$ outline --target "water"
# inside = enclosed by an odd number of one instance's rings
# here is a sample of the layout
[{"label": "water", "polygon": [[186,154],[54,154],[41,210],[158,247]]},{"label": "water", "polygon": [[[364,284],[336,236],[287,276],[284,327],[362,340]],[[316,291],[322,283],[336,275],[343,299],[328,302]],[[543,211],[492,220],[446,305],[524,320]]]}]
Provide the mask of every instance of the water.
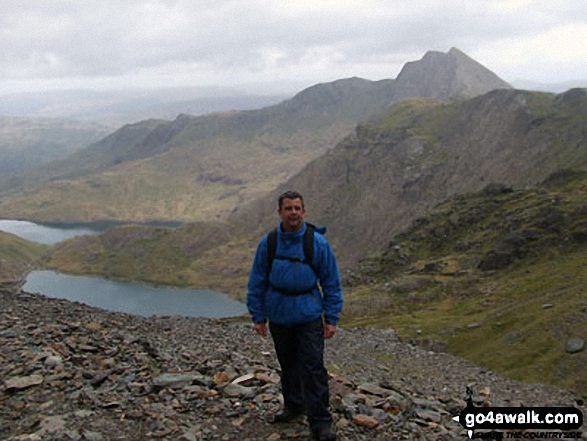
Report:
[{"label": "water", "polygon": [[12,220],[0,220],[0,231],[4,231],[15,235],[27,240],[44,244],[51,245],[76,236],[93,234],[97,234],[103,231],[108,227],[104,224],[75,225],[77,224],[65,225],[50,224],[44,225],[26,221]]},{"label": "water", "polygon": [[[77,236],[98,234],[111,227],[124,225],[126,223],[110,221],[74,224],[45,224],[16,220],[0,220],[0,231],[4,231],[15,235],[27,240],[49,245],[53,245],[57,243]],[[176,228],[182,224],[178,222],[145,222],[147,223],[135,224],[156,227]]]},{"label": "water", "polygon": [[154,315],[179,315],[191,317],[221,318],[239,316],[247,313],[247,309],[243,303],[236,301],[221,293],[207,290],[194,290],[152,287],[136,283],[115,281],[91,277],[66,275],[50,271],[32,271],[28,276],[23,287],[24,291],[43,294],[49,297],[77,301],[92,306],[111,311],[123,312],[148,317]]},{"label": "water", "polygon": [[[168,288],[157,288],[130,282],[120,282],[93,277],[71,276],[48,271],[33,271],[28,276],[24,285],[24,291],[35,292],[51,297],[76,301],[104,309],[144,316],[158,315],[179,315],[195,317],[221,318],[241,315],[247,313],[245,304],[233,300],[224,294],[207,290],[191,290]],[[109,223],[79,224],[39,224],[27,221],[7,220],[0,220],[0,230],[14,234],[24,239],[49,245],[80,235],[97,234],[112,226],[121,224]],[[154,226],[176,227],[180,224],[148,224]]]}]

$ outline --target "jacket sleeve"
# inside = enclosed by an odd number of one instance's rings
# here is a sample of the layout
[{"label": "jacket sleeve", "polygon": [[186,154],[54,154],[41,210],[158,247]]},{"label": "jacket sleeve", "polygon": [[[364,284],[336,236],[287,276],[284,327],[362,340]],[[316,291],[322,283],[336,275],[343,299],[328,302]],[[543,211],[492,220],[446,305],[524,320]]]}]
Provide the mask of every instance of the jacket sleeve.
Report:
[{"label": "jacket sleeve", "polygon": [[319,244],[319,278],[323,293],[324,315],[327,324],[336,325],[339,319],[343,304],[343,296],[338,266],[335,256],[328,242],[323,237]]},{"label": "jacket sleeve", "polygon": [[250,273],[248,285],[247,300],[247,307],[254,323],[266,322],[265,309],[265,298],[268,287],[267,268],[267,237],[265,236],[258,246],[257,250]]}]

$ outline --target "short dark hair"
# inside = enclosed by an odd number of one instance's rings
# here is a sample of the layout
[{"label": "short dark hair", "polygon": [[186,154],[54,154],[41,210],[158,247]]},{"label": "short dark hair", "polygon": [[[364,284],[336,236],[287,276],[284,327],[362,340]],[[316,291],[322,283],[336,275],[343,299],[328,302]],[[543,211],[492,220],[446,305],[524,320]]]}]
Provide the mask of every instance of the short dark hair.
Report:
[{"label": "short dark hair", "polygon": [[295,191],[287,191],[280,195],[278,202],[279,204],[279,209],[281,210],[283,206],[283,203],[284,199],[289,199],[291,200],[296,199],[300,199],[300,200],[302,204],[302,208],[304,208],[304,203],[303,196],[299,193]]}]

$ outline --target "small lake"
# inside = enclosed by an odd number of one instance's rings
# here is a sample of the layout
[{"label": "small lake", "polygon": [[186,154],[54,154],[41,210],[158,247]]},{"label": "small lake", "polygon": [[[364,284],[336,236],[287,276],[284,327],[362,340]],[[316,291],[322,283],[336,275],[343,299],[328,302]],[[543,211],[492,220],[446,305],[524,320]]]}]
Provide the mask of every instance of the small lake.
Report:
[{"label": "small lake", "polygon": [[220,318],[240,316],[247,313],[246,305],[232,299],[224,294],[207,290],[195,290],[153,287],[131,282],[123,282],[91,277],[66,275],[50,271],[32,271],[28,276],[23,287],[24,291],[42,294],[48,297],[70,300],[111,311],[123,312],[148,317],[155,315],[178,315],[192,317]]},{"label": "small lake", "polygon": [[[125,225],[123,222],[96,222],[83,224],[60,224],[54,223],[45,224],[19,220],[4,220],[0,219],[0,231],[4,231],[15,235],[27,240],[48,245],[53,245],[57,243],[77,236],[98,234],[111,227]],[[174,228],[182,224],[177,222],[149,222],[134,225],[143,225],[148,226]]]},{"label": "small lake", "polygon": [[27,240],[48,245],[53,245],[64,240],[81,235],[97,234],[105,230],[108,226],[104,225],[84,225],[74,224],[66,225],[40,224],[28,221],[12,220],[0,220],[0,231],[8,232]]}]

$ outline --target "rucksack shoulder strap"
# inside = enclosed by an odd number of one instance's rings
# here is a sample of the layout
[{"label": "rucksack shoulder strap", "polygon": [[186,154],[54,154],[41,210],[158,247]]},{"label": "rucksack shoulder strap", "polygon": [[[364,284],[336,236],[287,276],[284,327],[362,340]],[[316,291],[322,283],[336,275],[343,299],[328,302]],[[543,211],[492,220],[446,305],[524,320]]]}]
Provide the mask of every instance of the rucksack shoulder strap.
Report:
[{"label": "rucksack shoulder strap", "polygon": [[267,234],[267,275],[271,272],[272,265],[275,258],[277,246],[277,227]]},{"label": "rucksack shoulder strap", "polygon": [[307,223],[306,225],[307,227],[303,237],[303,249],[305,261],[310,265],[315,272],[316,272],[313,266],[314,250],[314,239],[315,225]]},{"label": "rucksack shoulder strap", "polygon": [[[312,224],[306,222],[306,230],[302,238],[303,242],[304,263],[308,264],[317,275],[317,270],[313,264],[314,254],[314,241],[315,239],[314,234],[316,227]],[[268,233],[267,238],[267,275],[271,274],[272,264],[276,257],[277,243],[277,238],[278,236],[277,227]],[[298,259],[292,259],[281,256],[279,258],[287,260],[300,260]]]}]

